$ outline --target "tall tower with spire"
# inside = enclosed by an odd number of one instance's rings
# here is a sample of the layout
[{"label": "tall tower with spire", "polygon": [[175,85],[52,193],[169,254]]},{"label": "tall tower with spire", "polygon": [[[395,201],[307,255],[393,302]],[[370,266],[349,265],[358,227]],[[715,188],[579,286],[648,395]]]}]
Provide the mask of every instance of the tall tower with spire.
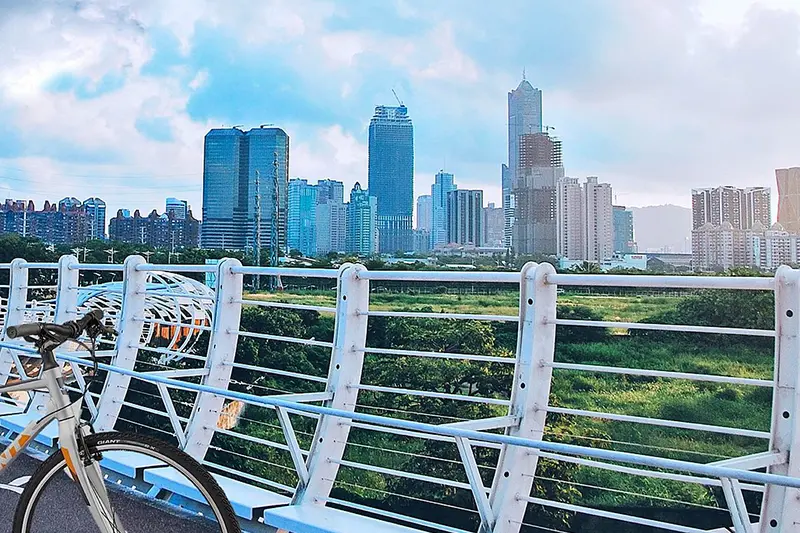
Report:
[{"label": "tall tower with spire", "polygon": [[523,69],[523,78],[517,88],[508,93],[508,166],[503,168],[502,180],[503,205],[505,221],[504,236],[507,249],[513,246],[512,240],[515,204],[513,194],[513,184],[519,172],[520,164],[520,140],[522,135],[542,132],[542,91],[532,86],[526,79],[525,69]]}]

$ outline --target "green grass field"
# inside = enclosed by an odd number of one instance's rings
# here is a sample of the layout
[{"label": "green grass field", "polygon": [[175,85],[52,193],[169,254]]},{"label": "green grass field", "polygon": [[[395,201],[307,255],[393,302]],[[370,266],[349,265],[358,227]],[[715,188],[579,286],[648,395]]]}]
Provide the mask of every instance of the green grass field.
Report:
[{"label": "green grass field", "polygon": [[[372,293],[370,300],[370,308],[377,310],[406,309],[410,307],[430,307],[438,311],[461,313],[479,313],[503,315],[517,315],[519,303],[519,293],[511,291],[494,295],[407,294],[401,293]],[[658,296],[641,296],[619,297],[559,294],[559,303],[569,305],[581,305],[590,307],[599,313],[607,320],[638,321],[654,313],[674,307],[677,303],[678,298]],[[286,291],[275,293],[247,294],[248,299],[333,307],[335,303],[335,291]]]},{"label": "green grass field", "polygon": [[[767,431],[770,424],[771,389],[702,382],[555,370],[552,386],[553,399],[562,407]],[[773,357],[770,349],[745,345],[724,347],[708,343],[662,342],[627,335],[627,330],[615,329],[612,336],[603,342],[579,344],[559,344],[556,348],[556,361],[565,362],[770,379],[773,372]],[[768,449],[766,440],[575,416],[573,438],[576,443],[705,463]],[[623,475],[593,468],[580,468],[579,477],[584,504],[605,506],[636,505],[673,507],[683,502],[715,507],[717,495],[707,488],[697,485]],[[426,294],[420,295],[377,293],[371,295],[370,309],[393,310],[429,307],[436,311],[509,315],[517,315],[518,293],[510,292],[496,295],[468,295]],[[680,298],[659,296],[608,296],[561,294],[559,304],[588,306],[606,320],[635,322],[676,306]],[[333,291],[249,295],[251,299],[329,306],[336,304]],[[602,490],[591,487],[604,487],[615,491]]]}]

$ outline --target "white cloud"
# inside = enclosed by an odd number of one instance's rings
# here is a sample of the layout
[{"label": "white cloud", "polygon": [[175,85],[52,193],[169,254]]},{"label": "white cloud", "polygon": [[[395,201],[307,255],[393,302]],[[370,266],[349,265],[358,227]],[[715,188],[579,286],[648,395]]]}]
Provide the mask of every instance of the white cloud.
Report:
[{"label": "white cloud", "polygon": [[[300,139],[291,143],[291,169],[292,177],[299,177],[308,179],[313,182],[319,179],[328,178],[344,182],[346,199],[349,195],[349,191],[356,181],[360,181],[362,186],[366,186],[367,164],[368,155],[367,146],[352,135],[345,131],[338,124],[334,126],[319,128],[309,132]],[[291,133],[296,129],[290,126],[287,131],[292,139],[298,138]]]},{"label": "white cloud", "polygon": [[195,91],[204,86],[208,80],[209,76],[208,71],[204,69],[199,71],[188,85],[190,89],[195,90]]},{"label": "white cloud", "polygon": [[[793,11],[779,12],[757,7],[747,10],[733,33],[721,30],[693,12],[690,2],[674,2],[668,10],[662,3],[644,1],[628,5],[627,25],[599,49],[591,69],[585,72],[582,82],[547,95],[548,110],[554,110],[562,121],[568,172],[577,175],[598,174],[636,204],[671,202],[689,205],[691,187],[725,185],[774,187],[774,168],[800,163],[795,134],[800,108],[797,90],[800,85],[800,15]],[[608,159],[595,148],[601,142],[614,156]],[[581,143],[595,152],[590,154],[575,153]]]},{"label": "white cloud", "polygon": [[443,80],[455,83],[474,82],[478,80],[480,75],[479,69],[473,60],[456,46],[453,26],[452,22],[444,22],[436,27],[425,39],[432,47],[419,47],[420,57],[424,57],[424,67],[412,69],[412,75],[424,79]]}]

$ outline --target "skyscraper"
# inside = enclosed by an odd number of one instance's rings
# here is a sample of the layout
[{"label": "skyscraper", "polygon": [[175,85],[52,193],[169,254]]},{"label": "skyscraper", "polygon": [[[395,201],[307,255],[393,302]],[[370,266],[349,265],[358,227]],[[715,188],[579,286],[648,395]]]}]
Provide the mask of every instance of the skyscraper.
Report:
[{"label": "skyscraper", "polygon": [[350,199],[347,209],[347,251],[353,253],[364,256],[375,255],[378,251],[377,206],[377,199],[366,190],[361,189],[360,185],[357,181],[351,192]]},{"label": "skyscraper", "polygon": [[613,206],[614,252],[618,253],[627,254],[636,252],[636,245],[634,237],[633,213],[624,206]]},{"label": "skyscraper", "polygon": [[432,195],[422,195],[417,198],[417,218],[416,229],[427,231],[430,231],[432,224]]},{"label": "skyscraper", "polygon": [[800,233],[800,167],[794,167],[785,169],[776,169],[776,176],[778,191],[778,211],[777,220],[787,232]]},{"label": "skyscraper", "polygon": [[[247,236],[246,249],[255,245],[256,233],[256,195],[260,196],[261,246],[267,248],[272,246],[272,233],[276,233],[278,249],[284,249],[286,245],[287,229],[289,159],[289,137],[281,128],[261,126],[246,132],[248,161],[246,206]],[[256,186],[256,177],[260,183]],[[273,229],[273,218],[276,224]]]},{"label": "skyscraper", "polygon": [[505,228],[506,248],[512,246],[515,217],[514,181],[517,175],[519,165],[520,145],[520,137],[525,134],[540,133],[542,129],[542,91],[533,87],[525,78],[523,73],[523,79],[517,88],[508,93],[508,165],[502,167],[502,182],[503,206],[505,213]]},{"label": "skyscraper", "polygon": [[246,236],[243,225],[246,203],[243,207],[240,197],[248,195],[247,176],[247,155],[244,151],[244,132],[236,128],[229,129],[213,129],[206,134],[204,152],[203,197],[201,237],[202,248],[244,249]]},{"label": "skyscraper", "polygon": [[483,190],[471,190],[457,189],[447,193],[446,204],[447,242],[478,247],[483,245]]},{"label": "skyscraper", "polygon": [[185,219],[188,212],[188,202],[185,200],[181,200],[171,197],[166,199],[166,208],[165,212],[168,214],[172,213],[174,217],[179,220]]},{"label": "skyscraper", "polygon": [[586,259],[590,261],[600,261],[610,258],[613,254],[613,225],[612,202],[613,197],[611,185],[607,183],[599,183],[597,177],[588,177],[583,189],[585,210],[586,230]]},{"label": "skyscraper", "polygon": [[598,177],[588,177],[585,184],[580,185],[577,178],[563,178],[559,180],[557,189],[558,255],[574,260],[601,261],[612,257],[614,250],[614,240],[612,205],[612,190],[610,184],[598,182]]},{"label": "skyscraper", "polygon": [[[201,239],[201,246],[205,248],[250,249],[256,244],[256,236],[260,233],[260,245],[266,248],[271,247],[273,228],[277,236],[277,244],[281,249],[285,245],[289,155],[289,137],[281,128],[262,127],[243,132],[237,128],[210,130],[205,138],[203,187],[203,219]],[[260,197],[260,232],[256,231],[256,220],[259,215],[256,206],[256,196]]]},{"label": "skyscraper", "polygon": [[484,217],[483,228],[484,230],[483,245],[493,247],[502,247],[504,240],[504,212],[502,207],[496,207],[494,203],[489,203],[487,207],[483,209]]},{"label": "skyscraper", "polygon": [[291,250],[299,250],[304,256],[315,256],[317,249],[316,240],[317,236],[316,217],[317,195],[317,186],[311,185],[304,179],[289,179],[288,196],[287,246]]},{"label": "skyscraper", "polygon": [[743,189],[731,186],[721,186],[714,188],[701,188],[692,190],[692,207],[693,229],[698,229],[707,224],[719,226],[724,222],[730,222],[734,229],[750,229],[757,221],[767,228],[771,225],[771,214],[770,189],[763,187],[755,187]]},{"label": "skyscraper", "polygon": [[554,255],[558,252],[557,208],[556,187],[558,180],[564,177],[564,169],[562,164],[560,142],[545,133],[520,134],[518,141],[519,150],[518,167],[515,172],[513,195],[515,202],[512,244],[516,253]]},{"label": "skyscraper", "polygon": [[504,217],[504,229],[503,246],[507,248],[512,248],[513,230],[513,226],[515,219],[515,203],[513,193],[513,186],[514,178],[512,170],[505,164],[503,164],[501,170],[502,198],[502,205]]},{"label": "skyscraper", "polygon": [[432,223],[430,232],[432,249],[447,244],[447,194],[457,188],[455,183],[453,174],[441,171],[436,174],[434,183],[431,187],[432,206],[431,211],[432,214],[431,219]]},{"label": "skyscraper", "polygon": [[558,248],[558,255],[564,258],[577,260],[586,259],[585,244],[585,209],[583,203],[583,193],[578,178],[566,177],[558,180],[557,191]]},{"label": "skyscraper", "polygon": [[413,250],[412,218],[413,214],[414,150],[412,122],[405,105],[399,107],[377,106],[369,126],[368,190],[377,200],[378,217],[377,222],[380,242],[379,249],[381,253],[391,253],[399,250],[406,251]]},{"label": "skyscraper", "polygon": [[318,181],[317,187],[316,224],[317,230],[316,247],[316,256],[322,256],[332,252],[342,253],[346,251],[347,225],[347,205],[343,200],[344,187],[342,182],[327,179]]},{"label": "skyscraper", "polygon": [[538,88],[534,88],[524,77],[518,87],[508,93],[508,154],[509,168],[513,171],[519,167],[520,139],[522,135],[542,132],[542,92]]},{"label": "skyscraper", "polygon": [[91,197],[83,202],[83,206],[89,218],[90,224],[90,239],[95,239],[106,240],[106,204],[102,199],[95,197]]}]

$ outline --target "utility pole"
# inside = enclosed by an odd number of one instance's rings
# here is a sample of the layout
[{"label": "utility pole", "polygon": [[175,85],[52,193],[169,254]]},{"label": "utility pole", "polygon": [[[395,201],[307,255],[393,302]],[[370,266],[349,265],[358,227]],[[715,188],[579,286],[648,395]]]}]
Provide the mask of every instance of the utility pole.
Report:
[{"label": "utility pole", "polygon": [[[278,254],[279,256],[278,217],[280,212],[278,188],[279,184],[278,171],[278,153],[274,151],[273,168],[272,208],[270,245],[270,267],[279,267]],[[283,289],[281,278],[277,276],[270,278],[270,288],[281,290]]]},{"label": "utility pole", "polygon": [[171,264],[171,260],[172,256],[176,253],[174,252],[175,246],[175,233],[174,228],[171,233],[171,246],[170,251],[168,255],[168,264]]},{"label": "utility pole", "polygon": [[83,252],[83,261],[85,264],[86,260],[86,256],[89,250],[88,248],[84,247],[79,247],[71,250],[76,254],[76,256],[80,258],[80,252]]},{"label": "utility pole", "polygon": [[112,247],[112,248],[105,250],[109,255],[109,263],[114,263],[114,257],[117,251],[117,250]]},{"label": "utility pole", "polygon": [[[254,266],[261,267],[261,253],[262,229],[261,202],[260,179],[260,172],[257,168],[255,172],[255,240],[253,249],[254,259]],[[260,290],[260,275],[256,275],[253,281],[255,290]]]}]

